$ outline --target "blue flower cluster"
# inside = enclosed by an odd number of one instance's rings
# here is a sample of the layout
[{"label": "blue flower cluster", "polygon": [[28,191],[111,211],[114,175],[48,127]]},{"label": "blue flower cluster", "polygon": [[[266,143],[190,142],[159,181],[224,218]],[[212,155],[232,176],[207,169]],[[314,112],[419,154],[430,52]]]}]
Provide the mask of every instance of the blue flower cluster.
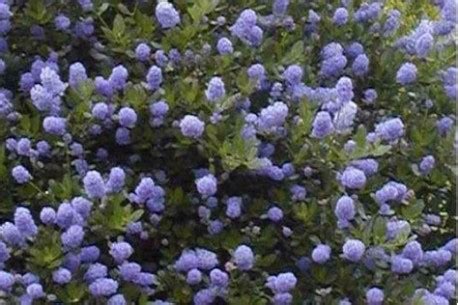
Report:
[{"label": "blue flower cluster", "polygon": [[456,302],[458,239],[455,232],[456,158],[458,143],[455,133],[458,68],[454,65],[457,0],[417,1],[248,1],[245,5],[238,1],[102,1],[78,0],[73,6],[61,1],[0,1],[0,278],[0,297],[8,304],[194,304],[199,305],[222,304],[408,304],[443,305]]}]

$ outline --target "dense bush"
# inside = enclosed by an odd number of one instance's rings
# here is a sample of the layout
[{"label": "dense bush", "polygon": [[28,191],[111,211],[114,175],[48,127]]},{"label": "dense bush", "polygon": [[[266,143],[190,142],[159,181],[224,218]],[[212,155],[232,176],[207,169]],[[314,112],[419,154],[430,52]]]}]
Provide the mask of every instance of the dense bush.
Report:
[{"label": "dense bush", "polygon": [[454,237],[456,177],[455,110],[457,87],[457,69],[453,66],[455,57],[456,0],[381,1],[229,0],[125,1],[1,0],[0,5],[0,196],[0,298],[8,304],[271,304],[450,304],[455,296],[457,241]]}]

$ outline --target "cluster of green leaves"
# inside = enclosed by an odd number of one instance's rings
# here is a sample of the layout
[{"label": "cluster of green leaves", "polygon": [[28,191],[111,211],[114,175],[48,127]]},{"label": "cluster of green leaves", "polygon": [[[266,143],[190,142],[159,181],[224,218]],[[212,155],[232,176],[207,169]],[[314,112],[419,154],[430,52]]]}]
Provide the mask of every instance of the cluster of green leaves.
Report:
[{"label": "cluster of green leaves", "polygon": [[[18,161],[9,159],[4,146],[0,146],[0,216],[9,220],[16,204],[24,202],[37,214],[43,205],[57,206],[62,202],[82,194],[81,181],[71,164],[72,158],[67,145],[56,137],[44,134],[41,125],[42,116],[32,107],[27,93],[19,93],[17,82],[22,72],[27,71],[34,55],[47,56],[50,50],[58,52],[63,72],[74,61],[84,62],[90,77],[108,76],[113,66],[121,62],[129,69],[129,82],[124,92],[113,99],[114,107],[127,105],[139,112],[139,125],[132,132],[132,146],[122,148],[116,145],[112,131],[105,131],[98,139],[91,138],[87,130],[94,122],[89,113],[91,104],[104,99],[95,93],[93,82],[89,80],[75,89],[68,89],[64,98],[65,112],[72,135],[85,146],[87,161],[104,174],[114,165],[128,164],[134,175],[127,180],[127,190],[133,190],[138,181],[138,174],[160,169],[167,171],[166,194],[166,209],[158,226],[147,224],[148,216],[140,207],[129,204],[126,193],[110,196],[95,204],[87,240],[106,250],[107,243],[124,234],[128,223],[142,219],[149,239],[132,241],[136,250],[132,259],[159,269],[157,295],[185,305],[191,302],[194,291],[170,266],[184,248],[203,247],[217,252],[222,263],[229,260],[231,251],[239,244],[249,243],[256,252],[257,265],[251,273],[231,272],[231,284],[227,298],[228,304],[268,304],[270,292],[263,287],[266,275],[294,269],[300,280],[294,295],[295,299],[311,303],[332,304],[344,294],[363,304],[363,291],[371,284],[384,285],[388,304],[394,304],[411,296],[416,288],[429,283],[428,275],[421,274],[403,279],[391,274],[386,263],[374,271],[336,259],[324,266],[313,266],[309,273],[301,274],[295,266],[300,257],[309,255],[316,243],[329,243],[336,258],[344,240],[350,236],[361,239],[369,246],[379,246],[394,254],[420,232],[424,213],[439,213],[444,221],[432,237],[417,237],[433,249],[452,236],[456,224],[454,203],[456,168],[453,152],[454,135],[439,137],[435,131],[435,122],[439,116],[453,113],[455,105],[446,99],[436,72],[452,64],[457,51],[451,48],[432,54],[427,60],[408,58],[419,66],[419,84],[408,88],[400,88],[395,82],[395,71],[407,58],[392,46],[395,39],[376,36],[360,24],[352,23],[337,29],[328,18],[340,1],[290,1],[290,13],[298,23],[292,32],[277,27],[267,30],[262,45],[255,50],[234,39],[236,54],[203,56],[199,62],[164,69],[164,84],[158,92],[149,92],[143,84],[149,66],[134,60],[134,48],[140,42],[146,42],[156,49],[200,52],[205,43],[215,44],[217,37],[229,34],[227,26],[218,26],[210,21],[223,14],[231,25],[243,8],[250,7],[265,15],[270,14],[270,2],[253,0],[179,0],[174,2],[183,19],[179,27],[163,32],[154,20],[154,1],[94,1],[96,9],[87,15],[93,18],[97,37],[102,46],[95,47],[88,42],[54,30],[53,17],[63,11],[76,22],[82,14],[80,7],[67,7],[64,1],[32,0],[14,9],[14,28],[10,38],[11,53],[20,55],[7,57],[9,78],[1,84],[15,92],[15,105],[21,114],[18,124],[10,130],[6,122],[0,122],[0,140],[12,136],[47,140],[53,144],[53,159],[45,162],[20,159],[33,170],[33,183],[17,187],[9,176],[9,171]],[[314,173],[308,178],[295,177],[279,183],[252,174],[260,165],[257,153],[259,142],[242,138],[243,119],[235,106],[243,98],[250,97],[253,113],[268,105],[268,92],[260,92],[246,75],[246,67],[257,62],[261,62],[272,80],[279,80],[283,67],[299,63],[304,69],[307,86],[332,85],[318,76],[321,49],[327,42],[338,41],[345,45],[356,40],[364,44],[371,63],[368,77],[354,79],[355,99],[364,115],[358,118],[352,133],[332,136],[324,140],[311,139],[310,130],[318,106],[307,100],[290,103],[287,138],[275,138],[262,134],[259,139],[275,143],[276,151],[273,157],[277,164],[291,161],[298,171],[309,165]],[[31,270],[39,275],[63,303],[80,304],[89,298],[79,273],[71,284],[59,287],[51,282],[51,273],[63,260],[59,231],[41,227],[34,245],[25,252],[13,253],[18,271]],[[209,237],[206,226],[196,215],[194,176],[192,170],[208,167],[220,180],[218,195],[223,203],[228,196],[243,196],[244,213],[236,222],[222,217],[225,226],[223,233]],[[193,113],[207,120],[214,110],[204,98],[205,83],[214,75],[221,75],[226,85],[227,97],[218,104],[224,119],[218,124],[207,124],[204,137],[197,142],[182,137],[176,128],[149,128],[148,103],[164,98],[171,108],[164,126],[170,126],[185,114]],[[337,200],[345,191],[334,178],[350,161],[370,157],[380,162],[380,174],[369,179],[366,189],[357,194],[358,216],[351,232],[337,231],[333,211]],[[386,218],[378,215],[373,192],[393,178],[403,182],[416,193],[395,209],[397,214],[411,223],[412,228],[391,241],[386,238]],[[406,126],[406,141],[393,145],[379,142],[367,143],[366,136],[383,117],[401,115]],[[398,36],[409,32],[424,13],[432,18],[438,17],[435,8],[426,0],[407,2],[390,0],[384,9],[397,8],[405,16]],[[261,216],[274,204],[282,207],[286,219],[283,224],[295,232],[292,237],[284,237],[281,225],[274,225]],[[323,14],[319,36],[306,36],[303,17],[310,8]],[[438,167],[427,177],[420,175],[416,165],[425,154],[434,154]],[[135,304],[145,304],[149,297],[124,282],[120,290]],[[44,41],[24,41],[23,37],[35,23],[43,26],[47,34]],[[302,202],[292,202],[289,187],[295,183],[303,184],[310,195]],[[376,88],[379,97],[375,105],[359,103],[366,88]],[[109,148],[109,163],[95,159],[95,150],[100,147]],[[356,148],[352,153],[344,152],[343,145],[349,139],[356,141]],[[435,98],[434,108],[427,110],[421,106],[424,99]],[[135,164],[128,161],[132,154],[139,154],[143,158]],[[224,215],[225,207],[222,202],[213,215]],[[362,1],[353,1],[356,8]]]}]

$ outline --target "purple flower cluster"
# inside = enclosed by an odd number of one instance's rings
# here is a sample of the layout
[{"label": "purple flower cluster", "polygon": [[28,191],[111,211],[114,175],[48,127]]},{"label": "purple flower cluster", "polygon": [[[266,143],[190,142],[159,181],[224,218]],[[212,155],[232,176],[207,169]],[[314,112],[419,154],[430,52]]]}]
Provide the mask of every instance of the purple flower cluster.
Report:
[{"label": "purple flower cluster", "polygon": [[262,109],[259,114],[257,118],[257,127],[260,132],[267,133],[274,133],[279,131],[285,122],[288,114],[288,106],[281,102],[275,102],[274,104]]},{"label": "purple flower cluster", "polygon": [[[343,0],[322,5],[315,1],[272,0],[270,4],[234,1],[125,1],[114,6],[105,1],[79,0],[72,6],[51,1],[27,3],[0,0],[0,193],[2,197],[0,231],[0,293],[6,302],[22,304],[78,302],[123,305],[149,302],[154,305],[189,304],[271,304],[282,305],[319,302],[333,304],[449,304],[456,299],[458,238],[450,239],[455,185],[454,158],[458,151],[458,139],[454,132],[458,69],[453,64],[457,0],[441,0],[406,3]],[[346,283],[349,273],[356,279],[350,286]]]},{"label": "purple flower cluster", "polygon": [[235,263],[240,270],[249,270],[253,267],[255,260],[254,254],[251,248],[245,245],[242,245],[237,247],[233,254],[234,263]]},{"label": "purple flower cluster", "polygon": [[171,3],[170,3],[166,1],[159,1],[155,9],[155,15],[160,24],[162,28],[166,29],[175,27],[176,25],[180,23],[180,16],[178,12]]},{"label": "purple flower cluster", "polygon": [[337,201],[336,206],[334,212],[338,220],[338,224],[339,228],[346,228],[350,225],[350,221],[353,220],[356,214],[356,210],[355,208],[354,201],[351,197],[347,196],[343,196]]},{"label": "purple flower cluster", "polygon": [[[60,110],[61,101],[61,97],[64,93],[66,89],[67,85],[61,81],[59,76],[55,70],[48,66],[44,66],[39,70],[35,74],[38,74],[39,79],[41,84],[32,85],[34,86],[30,89],[30,96],[33,104],[39,111],[57,114]],[[34,70],[32,70],[32,75],[34,75]]]},{"label": "purple flower cluster", "polygon": [[396,77],[397,82],[402,85],[406,85],[411,84],[415,82],[417,77],[417,69],[415,65],[411,63],[404,63],[399,69],[397,72]]},{"label": "purple flower cluster", "polygon": [[225,87],[224,83],[220,77],[214,77],[209,81],[206,92],[205,93],[207,100],[211,102],[215,102],[221,99],[225,96]]},{"label": "purple flower cluster", "polygon": [[256,12],[250,9],[245,9],[247,10],[242,11],[239,16],[235,23],[231,26],[230,31],[231,29],[232,34],[240,39],[245,43],[250,46],[254,46],[255,47],[260,45],[262,41],[263,35],[263,31],[260,27],[256,25],[257,21],[257,16]]},{"label": "purple flower cluster", "polygon": [[311,256],[313,261],[319,264],[322,264],[326,262],[330,259],[331,253],[331,248],[327,245],[320,244],[322,245],[317,245],[313,250]]},{"label": "purple flower cluster", "polygon": [[198,117],[191,115],[185,115],[179,124],[180,129],[183,136],[191,138],[200,138],[202,135],[204,131],[205,125],[205,123],[201,121]]},{"label": "purple flower cluster", "polygon": [[207,197],[212,196],[217,192],[217,179],[211,174],[209,174],[204,176],[197,179],[195,183],[197,188],[197,190],[203,197]]},{"label": "purple flower cluster", "polygon": [[324,47],[321,54],[322,59],[321,66],[320,74],[321,74],[325,77],[336,77],[340,76],[343,70],[347,64],[347,59],[343,53],[343,47],[339,43],[333,42]]},{"label": "purple flower cluster", "polygon": [[232,43],[228,38],[224,37],[220,39],[219,39],[217,43],[217,49],[219,53],[219,54],[224,55],[232,54],[234,50],[233,47]]},{"label": "purple flower cluster", "polygon": [[352,262],[357,262],[361,260],[365,252],[366,247],[362,241],[355,239],[351,239],[346,241],[342,248],[344,258]]},{"label": "purple flower cluster", "polygon": [[274,294],[274,298],[273,303],[278,305],[285,304],[291,304],[293,297],[290,292],[293,288],[294,289],[297,283],[297,279],[293,273],[288,272],[286,273],[281,273],[275,276],[269,276],[267,279],[266,285]]},{"label": "purple flower cluster", "polygon": [[404,124],[400,118],[392,118],[380,123],[376,125],[375,132],[376,135],[383,140],[388,141],[394,141],[400,138],[404,135],[405,131],[404,128]]},{"label": "purple flower cluster", "polygon": [[17,183],[22,184],[26,183],[32,179],[32,177],[28,170],[24,167],[21,165],[19,165],[13,168],[11,173],[14,179]]}]

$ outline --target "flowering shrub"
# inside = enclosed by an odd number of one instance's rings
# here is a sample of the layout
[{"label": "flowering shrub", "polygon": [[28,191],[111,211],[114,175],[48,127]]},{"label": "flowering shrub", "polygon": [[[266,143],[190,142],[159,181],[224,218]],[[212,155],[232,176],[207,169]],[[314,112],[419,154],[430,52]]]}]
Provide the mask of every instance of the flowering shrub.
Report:
[{"label": "flowering shrub", "polygon": [[456,0],[416,1],[356,1],[246,0],[108,1],[2,0],[0,4],[0,194],[0,298],[8,304],[280,304],[450,304],[455,297],[457,240],[454,236],[456,179],[455,107],[457,90],[457,69],[453,65],[456,52],[453,33],[456,29]]}]

